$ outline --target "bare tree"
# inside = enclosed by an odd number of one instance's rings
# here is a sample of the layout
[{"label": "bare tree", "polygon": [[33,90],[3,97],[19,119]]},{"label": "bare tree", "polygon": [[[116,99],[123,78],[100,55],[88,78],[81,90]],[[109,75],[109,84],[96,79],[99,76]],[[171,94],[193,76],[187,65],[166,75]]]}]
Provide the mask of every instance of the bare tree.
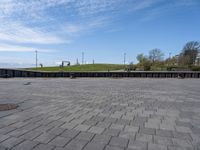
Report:
[{"label": "bare tree", "polygon": [[149,53],[149,58],[151,61],[153,63],[157,61],[161,61],[162,60],[164,55],[161,50],[156,48],[157,49],[152,49]]},{"label": "bare tree", "polygon": [[185,56],[181,53],[178,58],[178,65],[182,66],[190,64],[189,63],[189,61],[190,59],[188,55]]},{"label": "bare tree", "polygon": [[195,41],[191,41],[191,42],[186,43],[184,47],[183,48],[182,53],[182,57],[186,57],[187,58],[187,62],[186,60],[185,65],[194,65],[198,54],[199,51],[200,53],[200,42]]}]

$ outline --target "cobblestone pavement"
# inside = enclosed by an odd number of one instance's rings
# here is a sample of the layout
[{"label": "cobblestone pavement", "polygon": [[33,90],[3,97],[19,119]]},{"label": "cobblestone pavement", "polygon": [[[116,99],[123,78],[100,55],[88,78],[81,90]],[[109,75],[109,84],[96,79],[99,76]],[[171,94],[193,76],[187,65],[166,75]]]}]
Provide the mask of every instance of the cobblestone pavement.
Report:
[{"label": "cobblestone pavement", "polygon": [[8,149],[17,150],[113,150],[200,150],[200,80],[196,79],[101,79],[62,79],[0,79],[0,103],[15,103],[19,104],[18,110],[4,111],[0,112],[0,150]]}]

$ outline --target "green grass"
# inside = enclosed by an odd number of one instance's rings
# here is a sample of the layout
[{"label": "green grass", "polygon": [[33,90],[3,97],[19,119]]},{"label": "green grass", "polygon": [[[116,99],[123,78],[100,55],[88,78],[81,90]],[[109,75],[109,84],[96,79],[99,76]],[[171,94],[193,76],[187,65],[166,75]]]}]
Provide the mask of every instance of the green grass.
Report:
[{"label": "green grass", "polygon": [[34,68],[28,68],[25,70],[29,70],[46,71],[61,71],[72,72],[85,71],[83,72],[90,71],[113,71],[120,70],[124,69],[124,65],[114,64],[88,64],[84,65],[80,65],[66,66],[63,68],[57,67],[59,66],[50,67],[36,68],[38,69]]}]

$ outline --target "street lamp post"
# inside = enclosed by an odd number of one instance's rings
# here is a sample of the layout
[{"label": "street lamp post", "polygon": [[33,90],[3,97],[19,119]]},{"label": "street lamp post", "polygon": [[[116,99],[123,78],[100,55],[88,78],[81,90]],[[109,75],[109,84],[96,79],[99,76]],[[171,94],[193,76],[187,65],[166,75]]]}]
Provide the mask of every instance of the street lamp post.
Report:
[{"label": "street lamp post", "polygon": [[171,59],[171,55],[172,53],[170,51],[169,55],[169,59]]},{"label": "street lamp post", "polygon": [[169,54],[168,63],[168,67],[170,65],[171,59],[171,51]]},{"label": "street lamp post", "polygon": [[36,64],[36,68],[37,70],[38,62],[38,51],[37,50],[35,51],[36,57],[36,63],[35,66]]},{"label": "street lamp post", "polygon": [[125,69],[126,65],[125,67],[126,63],[126,53],[124,53],[124,71]]},{"label": "street lamp post", "polygon": [[84,52],[82,52],[82,66],[84,63]]}]

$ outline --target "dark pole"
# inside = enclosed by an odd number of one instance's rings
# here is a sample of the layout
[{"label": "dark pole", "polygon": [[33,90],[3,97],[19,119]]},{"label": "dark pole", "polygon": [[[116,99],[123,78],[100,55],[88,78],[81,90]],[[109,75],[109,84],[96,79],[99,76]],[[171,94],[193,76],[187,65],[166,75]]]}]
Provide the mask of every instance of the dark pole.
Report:
[{"label": "dark pole", "polygon": [[126,53],[124,53],[124,69],[125,71],[126,59]]},{"label": "dark pole", "polygon": [[36,55],[36,68],[37,70],[38,62],[38,56],[37,55],[38,51],[37,50],[35,51]]},{"label": "dark pole", "polygon": [[82,64],[84,64],[84,52],[82,52]]},{"label": "dark pole", "polygon": [[171,53],[170,51],[169,56],[168,67],[170,65]]},{"label": "dark pole", "polygon": [[171,59],[171,51],[169,54],[169,59]]}]

